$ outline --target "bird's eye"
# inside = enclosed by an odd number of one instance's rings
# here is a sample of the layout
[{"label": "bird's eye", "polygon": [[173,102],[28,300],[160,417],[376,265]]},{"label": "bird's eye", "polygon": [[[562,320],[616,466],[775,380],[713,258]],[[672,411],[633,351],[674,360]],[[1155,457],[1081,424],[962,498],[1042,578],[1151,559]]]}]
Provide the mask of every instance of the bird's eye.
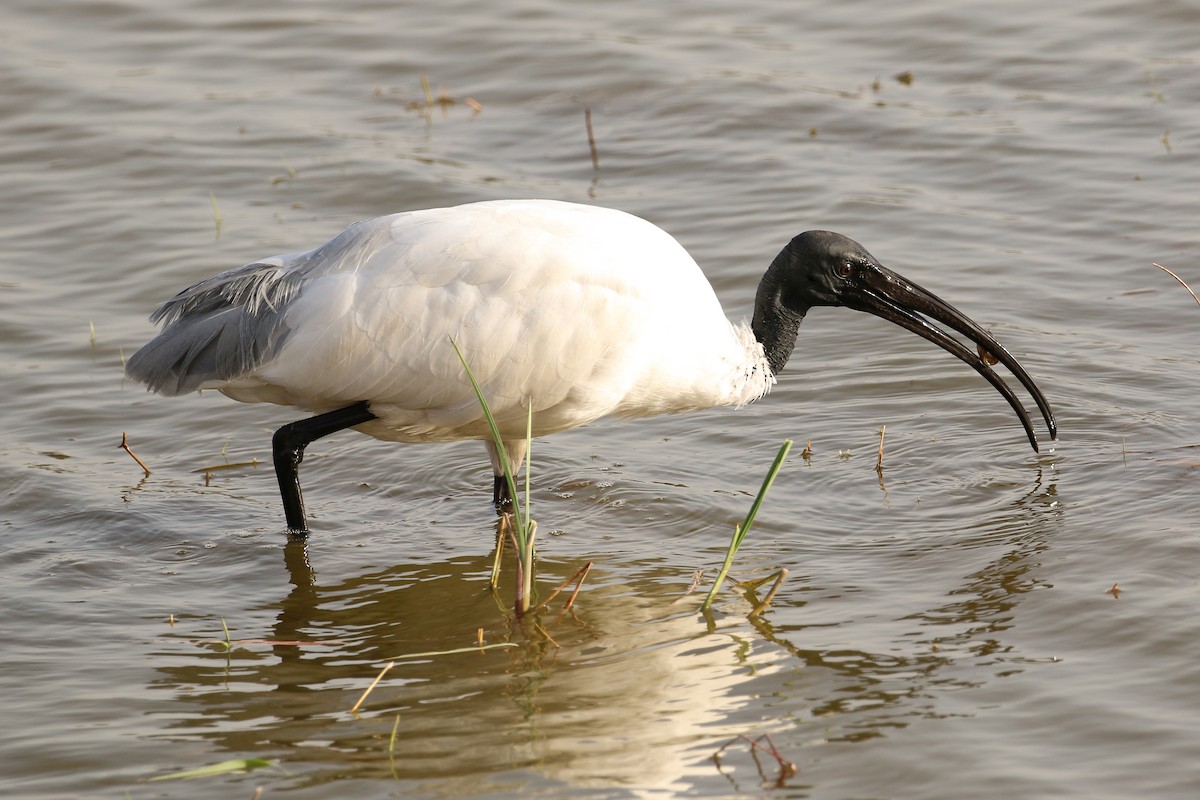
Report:
[{"label": "bird's eye", "polygon": [[840,261],[836,267],[836,274],[843,279],[847,279],[853,276],[856,270],[854,262],[849,261]]}]

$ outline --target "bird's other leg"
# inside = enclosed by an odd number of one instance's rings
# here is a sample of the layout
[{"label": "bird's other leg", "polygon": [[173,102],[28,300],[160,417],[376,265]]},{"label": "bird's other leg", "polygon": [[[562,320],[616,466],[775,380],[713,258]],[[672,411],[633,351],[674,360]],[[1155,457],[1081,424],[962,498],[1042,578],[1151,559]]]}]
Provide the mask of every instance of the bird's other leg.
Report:
[{"label": "bird's other leg", "polygon": [[346,407],[287,424],[278,429],[273,436],[273,458],[289,533],[298,538],[309,534],[298,475],[298,467],[302,461],[305,448],[311,442],[341,430],[370,421],[377,417],[368,409],[368,402],[364,401]]},{"label": "bird's other leg", "polygon": [[[486,444],[493,471],[493,501],[498,514],[511,511],[513,503],[501,459],[493,443],[489,440]],[[527,443],[524,439],[505,441],[504,446],[509,458],[509,468],[515,478],[519,472],[527,450]]]},{"label": "bird's other leg", "polygon": [[498,512],[501,513],[511,510],[512,502],[506,478],[503,474],[498,475],[494,475],[493,492],[493,502]]}]

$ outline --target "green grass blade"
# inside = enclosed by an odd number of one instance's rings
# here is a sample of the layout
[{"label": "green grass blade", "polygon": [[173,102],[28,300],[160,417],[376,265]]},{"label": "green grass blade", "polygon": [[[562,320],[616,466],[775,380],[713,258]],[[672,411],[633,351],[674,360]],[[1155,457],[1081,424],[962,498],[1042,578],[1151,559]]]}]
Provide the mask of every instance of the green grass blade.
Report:
[{"label": "green grass blade", "polygon": [[482,409],[495,447],[500,456],[504,474],[509,490],[509,495],[513,500],[513,516],[519,539],[523,538],[525,530],[519,504],[516,499],[518,496],[516,484],[512,471],[508,454],[494,417],[480,387],[475,379],[465,358],[454,339],[450,336],[450,341],[464,369]]},{"label": "green grass blade", "polygon": [[724,562],[701,607],[702,612],[708,611],[718,591],[726,578],[735,556],[754,521],[767,492],[773,483],[785,460],[793,443],[790,439],[784,441],[762,484],[756,497],[745,519],[740,525],[736,525]]},{"label": "green grass blade", "polygon": [[741,526],[740,537],[736,540],[739,547],[751,527],[767,492],[773,483],[783,464],[793,444],[792,440],[788,439],[783,442],[779,451],[764,480],[747,516]]},{"label": "green grass blade", "polygon": [[532,457],[532,423],[533,405],[531,401],[527,408],[527,418],[526,447],[524,459],[525,468],[525,508],[527,514],[530,507],[530,488]]},{"label": "green grass blade", "polygon": [[396,714],[394,723],[389,741],[388,754],[390,767],[393,779],[399,780],[399,778],[396,766],[395,753],[395,748],[398,729],[400,722],[400,715]]},{"label": "green grass blade", "polygon": [[733,537],[726,553],[724,561],[701,607],[702,612],[708,611],[719,589],[725,580],[732,565],[737,550],[739,546],[742,533],[741,525],[735,525]]},{"label": "green grass blade", "polygon": [[[451,336],[450,341],[464,369],[483,411],[494,446],[500,456],[504,476],[512,503],[512,521],[515,528],[518,554],[519,573],[518,592],[516,607],[519,614],[531,607],[532,597],[534,539],[536,533],[536,523],[527,519],[530,496],[530,454],[532,442],[532,401],[528,405],[526,440],[526,453],[522,463],[526,465],[524,515],[517,490],[514,469],[520,470],[520,465],[512,465],[497,424],[480,387],[475,379],[463,354]],[[493,573],[493,586],[496,581],[496,569]]]}]

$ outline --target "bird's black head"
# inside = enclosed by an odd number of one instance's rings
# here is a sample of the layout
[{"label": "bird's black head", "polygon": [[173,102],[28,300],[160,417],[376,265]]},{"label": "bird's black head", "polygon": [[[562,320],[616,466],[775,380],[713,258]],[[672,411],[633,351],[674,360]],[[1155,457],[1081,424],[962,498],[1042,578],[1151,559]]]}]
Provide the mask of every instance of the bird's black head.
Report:
[{"label": "bird's black head", "polygon": [[772,263],[772,270],[777,270],[782,302],[802,315],[812,306],[841,306],[861,291],[865,281],[878,275],[882,268],[878,261],[858,243],[842,235],[827,231],[807,231],[793,238]]},{"label": "bird's black head", "polygon": [[778,373],[786,363],[793,349],[800,322],[811,307],[847,305],[846,300],[861,291],[860,285],[864,277],[880,267],[878,261],[856,242],[839,234],[826,231],[807,231],[795,237],[776,257],[763,277],[758,290],[752,327],[757,337],[763,344],[773,371]]},{"label": "bird's black head", "polygon": [[[1003,363],[1032,395],[1047,424],[1052,440],[1057,435],[1054,419],[1046,399],[1014,357],[979,325],[935,295],[880,264],[865,248],[847,237],[827,231],[809,231],[796,236],[775,258],[761,281],[756,298],[752,329],[762,344],[773,373],[781,371],[793,350],[800,322],[812,306],[842,306],[878,316],[911,331],[947,350],[977,371],[1002,394],[1017,413],[1035,450],[1038,445],[1027,413],[1006,383],[989,367],[996,362]],[[929,320],[941,323],[971,340],[977,347],[972,350]]]}]

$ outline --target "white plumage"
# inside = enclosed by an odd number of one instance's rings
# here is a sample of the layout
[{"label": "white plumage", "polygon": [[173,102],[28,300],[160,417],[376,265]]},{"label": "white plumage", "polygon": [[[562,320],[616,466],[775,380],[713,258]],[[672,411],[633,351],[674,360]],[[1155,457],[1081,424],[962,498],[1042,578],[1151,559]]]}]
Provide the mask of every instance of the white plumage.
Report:
[{"label": "white plumage", "polygon": [[[761,347],[746,325],[730,325],[700,268],[675,240],[653,224],[620,211],[550,200],[482,202],[458,207],[409,212],[358,222],[315,251],[273,257],[222,274],[191,288],[172,301],[182,310],[193,295],[205,296],[258,274],[253,293],[231,298],[238,325],[278,338],[265,359],[239,358],[235,370],[214,369],[198,361],[170,364],[171,376],[187,376],[182,387],[160,386],[163,363],[152,345],[130,361],[129,373],[170,394],[193,389],[216,389],[242,402],[271,402],[321,413],[366,399],[378,419],[356,428],[379,439],[403,442],[441,442],[488,437],[483,414],[449,340],[458,343],[513,451],[523,450],[528,406],[532,404],[535,436],[579,426],[611,414],[636,417],[750,402],[764,394],[772,381]],[[177,325],[188,322],[169,302],[161,316]],[[193,332],[179,326],[173,339],[191,341]]]},{"label": "white plumage", "polygon": [[[529,406],[536,436],[576,427],[608,415],[635,417],[745,404],[765,395],[794,344],[796,327],[811,304],[851,304],[820,283],[840,257],[878,266],[864,249],[837,234],[805,233],[781,253],[760,286],[754,326],[730,324],[696,261],[669,235],[649,222],[616,210],[547,200],[513,200],[408,212],[359,222],[315,250],[264,259],[199,282],[163,305],[152,319],[166,323],[162,332],[128,361],[127,373],[165,395],[212,388],[240,401],[278,403],[320,413],[359,409],[299,438],[290,476],[280,464],[280,432],[276,438],[276,461],[291,529],[304,530],[303,511],[290,508],[287,485],[307,443],[344,426],[396,442],[436,442],[488,437],[482,412],[449,340],[457,342],[490,404],[514,461],[521,459]],[[489,444],[494,471],[501,469]]]}]

